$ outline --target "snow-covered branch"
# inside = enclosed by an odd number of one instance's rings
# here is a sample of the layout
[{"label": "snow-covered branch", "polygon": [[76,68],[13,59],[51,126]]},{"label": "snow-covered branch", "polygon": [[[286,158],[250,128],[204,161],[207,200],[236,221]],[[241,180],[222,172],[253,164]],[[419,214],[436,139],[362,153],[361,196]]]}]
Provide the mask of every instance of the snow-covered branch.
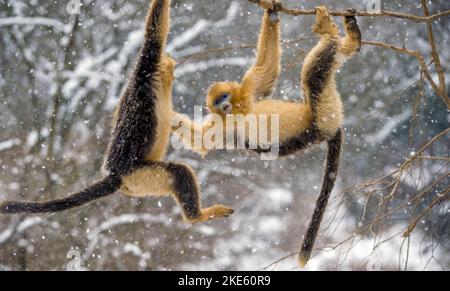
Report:
[{"label": "snow-covered branch", "polygon": [[0,27],[5,26],[23,25],[28,26],[44,26],[49,27],[55,30],[66,33],[70,32],[71,28],[70,24],[68,25],[63,23],[58,20],[49,18],[37,17],[21,17],[17,16],[19,17],[14,17],[0,18]]},{"label": "snow-covered branch", "polygon": [[208,30],[214,30],[222,28],[232,24],[240,10],[240,4],[234,0],[231,4],[227,11],[226,16],[222,20],[215,22],[208,20],[202,19],[197,21],[192,27],[188,29],[183,33],[172,40],[167,46],[167,50],[170,54],[174,54],[177,49],[186,45],[196,38],[202,33]]},{"label": "snow-covered branch", "polygon": [[373,134],[369,135],[367,135],[365,139],[367,143],[368,143],[372,146],[375,146],[383,143],[391,134],[394,129],[407,120],[411,117],[411,110],[407,109],[399,115],[391,117],[390,119],[385,122],[382,128],[377,132]]},{"label": "snow-covered branch", "polygon": [[6,141],[0,142],[0,152],[3,151],[8,150],[14,147],[14,146],[18,146],[22,144],[22,142],[21,140],[16,138],[17,139],[11,139]]},{"label": "snow-covered branch", "polygon": [[204,71],[216,67],[232,66],[245,67],[249,66],[252,62],[252,58],[236,57],[232,57],[230,58],[214,59],[203,61],[199,61],[195,63],[189,63],[179,66],[175,71],[176,75],[180,76],[186,74],[199,72]]}]

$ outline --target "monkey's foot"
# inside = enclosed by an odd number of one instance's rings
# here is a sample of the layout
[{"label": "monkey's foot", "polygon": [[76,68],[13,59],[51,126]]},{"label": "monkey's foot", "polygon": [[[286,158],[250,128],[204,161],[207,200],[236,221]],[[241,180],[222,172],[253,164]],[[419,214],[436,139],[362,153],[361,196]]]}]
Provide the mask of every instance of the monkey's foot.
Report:
[{"label": "monkey's foot", "polygon": [[227,217],[231,216],[234,212],[234,209],[221,205],[215,205],[209,208],[203,209],[202,209],[199,217],[188,222],[193,223],[197,223],[206,222],[210,220],[219,218],[223,217]]},{"label": "monkey's foot", "polygon": [[315,9],[316,11],[316,23],[313,27],[313,32],[322,35],[329,34],[334,35],[338,35],[339,31],[326,6],[320,6]]}]

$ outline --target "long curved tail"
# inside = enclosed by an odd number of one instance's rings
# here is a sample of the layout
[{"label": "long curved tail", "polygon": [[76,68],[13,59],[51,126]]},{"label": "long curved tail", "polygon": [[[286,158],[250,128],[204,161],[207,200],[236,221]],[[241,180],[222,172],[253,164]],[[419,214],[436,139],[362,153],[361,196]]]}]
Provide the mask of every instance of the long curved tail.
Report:
[{"label": "long curved tail", "polygon": [[41,213],[50,213],[59,212],[78,207],[98,199],[111,195],[119,189],[121,185],[121,178],[117,176],[109,176],[89,186],[82,191],[74,194],[66,198],[42,202],[4,202],[0,203],[0,214],[11,214],[28,213],[32,214]]},{"label": "long curved tail", "polygon": [[328,141],[328,149],[324,179],[319,197],[316,203],[315,209],[311,220],[303,241],[299,255],[299,263],[302,268],[306,265],[310,258],[314,245],[323,217],[325,211],[327,207],[329,199],[335,183],[338,171],[343,140],[343,133],[342,129],[339,129],[334,138]]}]

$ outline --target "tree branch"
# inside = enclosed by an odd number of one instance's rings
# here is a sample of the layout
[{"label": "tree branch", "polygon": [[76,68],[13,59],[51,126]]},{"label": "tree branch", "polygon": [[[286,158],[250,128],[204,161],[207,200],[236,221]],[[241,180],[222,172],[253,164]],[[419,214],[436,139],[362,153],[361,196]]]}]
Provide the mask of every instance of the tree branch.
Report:
[{"label": "tree branch", "polygon": [[[446,85],[445,75],[443,67],[442,67],[437,47],[435,40],[431,21],[427,21],[427,26],[429,42],[431,49],[431,54],[436,70],[439,80],[439,89],[437,93],[440,97],[449,101]],[[427,5],[426,0],[421,0],[422,8],[423,8],[425,17],[429,17],[430,13]]]},{"label": "tree branch", "polygon": [[[419,16],[411,14],[402,13],[389,11],[383,11],[379,13],[375,13],[366,11],[358,11],[356,16],[361,16],[384,17],[391,17],[411,20],[417,22],[431,22],[441,17],[445,16],[450,15],[450,9],[433,15]],[[308,15],[314,15],[316,14],[315,10],[308,10],[290,9],[282,6],[280,12],[291,15],[295,16]],[[247,0],[250,2],[256,4],[265,9],[270,9],[272,6],[271,1],[267,0]],[[347,11],[330,11],[330,14],[334,16],[349,16],[354,15]]]},{"label": "tree branch", "polygon": [[0,27],[7,26],[21,25],[30,26],[43,26],[50,27],[57,31],[68,33],[70,32],[70,25],[67,25],[55,19],[40,17],[7,17],[5,18],[0,18]]}]

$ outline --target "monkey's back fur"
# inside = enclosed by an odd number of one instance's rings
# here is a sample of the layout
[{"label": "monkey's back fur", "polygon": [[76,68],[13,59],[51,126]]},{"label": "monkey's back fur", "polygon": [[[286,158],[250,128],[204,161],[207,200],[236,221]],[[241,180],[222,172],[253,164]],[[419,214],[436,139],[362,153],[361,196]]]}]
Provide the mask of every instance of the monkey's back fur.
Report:
[{"label": "monkey's back fur", "polygon": [[[158,120],[157,116],[156,107],[157,97],[155,91],[157,80],[156,80],[163,48],[162,42],[157,41],[158,37],[154,35],[154,41],[146,42],[140,52],[140,56],[137,61],[136,68],[122,97],[120,103],[119,108],[114,119],[112,135],[108,151],[105,162],[105,168],[112,175],[118,175],[120,176],[128,174],[135,168],[140,165],[155,144],[157,133]],[[162,5],[163,1],[156,1],[154,14],[157,18],[162,12]],[[157,31],[150,31],[149,33],[154,33]]]}]

